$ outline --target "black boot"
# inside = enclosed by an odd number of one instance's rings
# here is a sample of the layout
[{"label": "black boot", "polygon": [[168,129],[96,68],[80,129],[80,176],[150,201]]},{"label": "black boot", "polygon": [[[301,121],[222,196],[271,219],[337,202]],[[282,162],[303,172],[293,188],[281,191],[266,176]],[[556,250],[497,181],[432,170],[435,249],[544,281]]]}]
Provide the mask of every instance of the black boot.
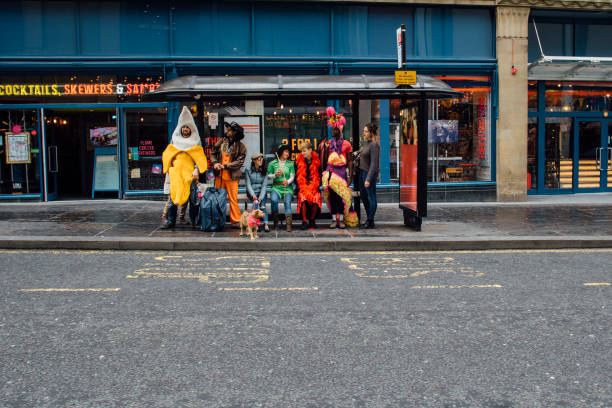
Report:
[{"label": "black boot", "polygon": [[368,224],[367,229],[375,229],[375,225],[373,220],[369,221],[368,220]]},{"label": "black boot", "polygon": [[309,221],[309,227],[314,229],[318,228],[317,227],[316,223],[314,219],[313,219]]},{"label": "black boot", "polygon": [[286,223],[286,231],[288,232],[292,232],[292,214],[287,214],[285,215]]},{"label": "black boot", "polygon": [[177,206],[173,203],[171,202],[165,219],[163,223],[160,227],[162,229],[167,229],[174,228],[175,224],[176,224],[177,214]]},{"label": "black boot", "polygon": [[359,225],[359,229],[368,229],[369,221],[365,220],[367,221],[365,221]]},{"label": "black boot", "polygon": [[302,221],[301,228],[303,230],[307,230],[309,227],[308,223],[306,221]]},{"label": "black boot", "polygon": [[273,229],[276,230],[278,229],[279,217],[279,213],[277,212],[272,212],[273,225]]}]

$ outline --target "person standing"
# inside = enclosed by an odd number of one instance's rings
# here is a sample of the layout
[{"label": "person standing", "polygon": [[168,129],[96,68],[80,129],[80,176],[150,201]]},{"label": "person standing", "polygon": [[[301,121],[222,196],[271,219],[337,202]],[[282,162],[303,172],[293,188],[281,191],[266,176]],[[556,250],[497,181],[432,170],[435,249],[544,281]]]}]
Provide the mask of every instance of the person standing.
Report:
[{"label": "person standing", "polygon": [[332,127],[332,133],[333,139],[325,143],[321,143],[322,158],[325,158],[327,165],[322,177],[323,194],[332,217],[332,222],[329,227],[330,229],[337,228],[346,229],[345,221],[349,214],[352,200],[352,191],[350,187],[352,171],[352,147],[350,143],[343,138],[342,129],[346,121],[342,114],[337,114],[332,107],[327,107],[327,114],[329,118],[328,122],[328,126]]},{"label": "person standing", "polygon": [[376,188],[376,183],[379,172],[380,145],[376,139],[377,127],[374,123],[368,123],[363,130],[363,134],[365,141],[365,145],[361,150],[359,157],[359,181],[360,197],[363,202],[367,216],[367,220],[358,227],[361,229],[371,229],[375,228],[374,219],[377,207]]},{"label": "person standing", "polygon": [[267,186],[268,180],[266,167],[264,165],[264,155],[261,153],[256,153],[251,158],[251,166],[245,170],[245,175],[247,195],[252,202],[252,208],[255,209],[259,208],[265,213],[264,221],[264,231],[269,233],[268,216],[266,208]]},{"label": "person standing", "polygon": [[191,190],[191,184],[197,181],[200,173],[207,171],[207,162],[195,122],[191,113],[187,107],[184,106],[172,136],[172,143],[168,145],[162,154],[163,170],[169,181],[170,202],[168,206],[166,217],[161,227],[163,229],[173,228],[176,224],[177,206],[186,206]]},{"label": "person standing", "polygon": [[228,194],[228,199],[230,207],[230,221],[233,228],[240,228],[239,225],[241,214],[237,200],[239,180],[242,174],[241,168],[244,164],[247,152],[246,146],[241,141],[244,137],[244,130],[237,122],[225,123],[226,133],[213,147],[211,154],[211,164],[215,173],[215,187],[225,189]]},{"label": "person standing", "polygon": [[299,146],[301,153],[296,156],[296,175],[298,190],[297,194],[298,206],[298,210],[302,218],[302,230],[309,228],[316,228],[315,220],[322,204],[321,194],[319,190],[321,178],[319,173],[321,164],[317,153],[312,151],[312,144],[308,141],[303,143]]},{"label": "person standing", "polygon": [[285,144],[281,144],[277,150],[277,159],[272,161],[268,166],[268,175],[273,181],[270,192],[271,208],[275,231],[278,227],[279,216],[278,211],[280,199],[284,199],[284,206],[286,225],[286,232],[292,232],[292,214],[291,203],[294,194],[292,184],[295,177],[295,171],[293,162],[289,161],[290,150],[289,146]]}]

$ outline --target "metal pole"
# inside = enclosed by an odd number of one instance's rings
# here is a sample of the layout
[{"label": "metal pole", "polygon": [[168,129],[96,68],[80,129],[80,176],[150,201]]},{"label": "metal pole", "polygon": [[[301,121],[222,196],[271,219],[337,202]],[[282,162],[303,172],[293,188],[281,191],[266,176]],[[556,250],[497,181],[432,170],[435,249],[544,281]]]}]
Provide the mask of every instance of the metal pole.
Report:
[{"label": "metal pole", "polygon": [[[359,134],[359,97],[352,98],[352,143],[353,151],[357,151],[360,147]],[[361,221],[360,206],[360,196],[356,194],[354,201],[355,210],[357,213],[359,221]],[[360,183],[358,179],[353,180],[353,184],[356,190],[359,191]],[[354,175],[356,170],[353,170]]]}]

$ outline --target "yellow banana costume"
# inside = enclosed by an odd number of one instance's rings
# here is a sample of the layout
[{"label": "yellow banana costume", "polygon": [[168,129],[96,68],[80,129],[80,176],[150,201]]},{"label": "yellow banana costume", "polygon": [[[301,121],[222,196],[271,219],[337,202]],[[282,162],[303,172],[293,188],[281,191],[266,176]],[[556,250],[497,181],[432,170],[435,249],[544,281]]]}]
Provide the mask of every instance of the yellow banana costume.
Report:
[{"label": "yellow banana costume", "polygon": [[[172,143],[167,146],[162,155],[163,171],[169,180],[170,188],[170,196],[174,204],[178,206],[184,204],[188,201],[190,193],[190,189],[193,179],[192,175],[196,164],[200,174],[207,170],[207,160],[203,150],[197,128],[190,111],[187,107],[183,107],[177,126],[172,136]],[[185,126],[189,127],[191,131],[189,137],[182,136],[181,129]]]},{"label": "yellow banana costume", "polygon": [[184,204],[188,201],[190,193],[190,188],[192,181],[192,173],[196,164],[200,173],[207,171],[207,161],[202,146],[194,146],[186,150],[179,150],[174,145],[170,144],[163,153],[162,157],[164,174],[169,172],[170,184],[170,193],[173,204],[180,205]]}]

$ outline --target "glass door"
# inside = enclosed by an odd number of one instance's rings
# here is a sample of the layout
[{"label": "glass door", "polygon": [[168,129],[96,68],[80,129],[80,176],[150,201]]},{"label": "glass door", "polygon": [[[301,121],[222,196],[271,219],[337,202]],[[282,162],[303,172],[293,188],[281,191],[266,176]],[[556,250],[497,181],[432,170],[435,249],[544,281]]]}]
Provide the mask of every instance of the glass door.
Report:
[{"label": "glass door", "polygon": [[609,157],[608,142],[608,121],[587,119],[577,119],[575,125],[575,145],[573,173],[575,182],[574,187],[574,191],[604,191],[608,186]]},{"label": "glass door", "polygon": [[[604,141],[605,143],[602,147],[600,155],[602,164],[602,178],[605,191],[612,191],[612,119],[607,121],[607,135],[604,135]],[[604,130],[606,127],[604,125]]]},{"label": "glass door", "polygon": [[58,182],[57,178],[58,170],[58,151],[56,133],[47,127],[47,121],[46,117],[48,113],[46,109],[41,109],[42,113],[41,117],[44,143],[45,153],[45,169],[42,170],[46,172],[45,183],[46,183],[45,190],[46,191],[45,198],[46,201],[53,201],[57,199],[58,187],[57,189]]}]

